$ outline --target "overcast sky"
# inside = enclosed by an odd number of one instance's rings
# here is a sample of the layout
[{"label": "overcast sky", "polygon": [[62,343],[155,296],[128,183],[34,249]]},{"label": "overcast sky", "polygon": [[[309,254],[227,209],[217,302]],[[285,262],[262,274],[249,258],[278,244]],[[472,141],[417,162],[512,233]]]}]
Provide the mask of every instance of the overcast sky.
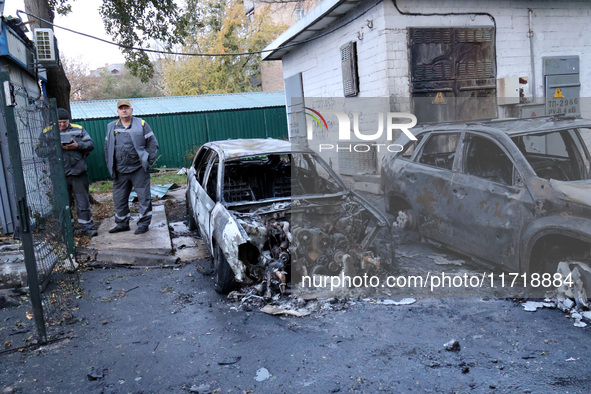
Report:
[{"label": "overcast sky", "polygon": [[[89,70],[104,66],[106,64],[123,63],[124,59],[118,47],[86,37],[75,34],[55,27],[54,32],[59,44],[60,55],[73,59],[80,59],[80,62],[87,65]],[[61,26],[90,35],[95,36],[111,41],[111,39],[106,35],[98,9],[103,0],[79,0],[71,3],[72,7],[72,12],[66,17],[58,16],[54,22],[56,25]],[[24,0],[5,0],[4,16],[12,15],[16,17],[16,10],[24,10]]]}]

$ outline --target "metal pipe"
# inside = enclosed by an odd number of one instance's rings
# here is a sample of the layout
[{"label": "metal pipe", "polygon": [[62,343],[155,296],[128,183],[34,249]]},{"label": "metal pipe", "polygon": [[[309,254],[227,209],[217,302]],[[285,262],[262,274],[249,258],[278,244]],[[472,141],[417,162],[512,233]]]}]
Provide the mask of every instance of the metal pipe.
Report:
[{"label": "metal pipe", "polygon": [[533,18],[533,10],[528,8],[528,19],[529,29],[528,34],[530,46],[530,52],[531,74],[531,78],[532,86],[531,88],[533,101],[535,102],[536,97],[536,85],[535,68],[534,45],[534,41]]}]

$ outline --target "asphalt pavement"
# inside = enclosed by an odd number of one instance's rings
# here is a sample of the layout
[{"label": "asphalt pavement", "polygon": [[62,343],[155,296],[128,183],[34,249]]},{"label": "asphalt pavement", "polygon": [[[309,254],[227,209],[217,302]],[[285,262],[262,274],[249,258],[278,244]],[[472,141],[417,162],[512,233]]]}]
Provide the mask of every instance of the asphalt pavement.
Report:
[{"label": "asphalt pavement", "polygon": [[[0,344],[5,344],[0,356],[0,385],[4,392],[105,393],[156,392],[276,393],[385,392],[555,392],[586,393],[591,390],[589,328],[574,327],[572,319],[558,309],[539,309],[535,312],[525,312],[522,300],[486,298],[446,299],[420,298],[403,302],[396,300],[326,299],[307,302],[308,317],[266,315],[258,305],[233,301],[213,291],[210,258],[194,255],[166,268],[111,265],[107,268],[86,269],[80,273],[82,292],[76,300],[72,318],[51,329],[53,341],[47,345],[26,347],[35,333],[33,323],[26,318],[28,303],[20,298],[0,309]],[[455,257],[408,238],[401,249],[419,265],[426,250],[440,254],[453,262]]]}]

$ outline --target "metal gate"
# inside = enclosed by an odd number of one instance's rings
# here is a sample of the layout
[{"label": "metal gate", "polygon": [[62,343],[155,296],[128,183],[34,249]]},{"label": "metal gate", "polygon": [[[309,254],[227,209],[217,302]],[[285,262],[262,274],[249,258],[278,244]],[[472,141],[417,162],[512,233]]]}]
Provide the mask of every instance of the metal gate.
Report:
[{"label": "metal gate", "polygon": [[[8,147],[9,161],[4,170],[12,181],[17,220],[14,232],[15,242],[1,247],[4,263],[10,260],[12,276],[2,275],[2,286],[20,287],[29,291],[36,326],[40,342],[46,342],[48,337],[47,327],[56,327],[63,321],[71,318],[70,303],[79,289],[79,279],[73,259],[74,245],[68,195],[63,167],[55,101],[50,103],[39,96],[31,84],[19,84],[11,81],[11,75],[2,71],[0,78],[2,85],[2,104],[6,141]],[[49,144],[42,144],[39,138],[42,132],[51,133],[55,136]]]}]

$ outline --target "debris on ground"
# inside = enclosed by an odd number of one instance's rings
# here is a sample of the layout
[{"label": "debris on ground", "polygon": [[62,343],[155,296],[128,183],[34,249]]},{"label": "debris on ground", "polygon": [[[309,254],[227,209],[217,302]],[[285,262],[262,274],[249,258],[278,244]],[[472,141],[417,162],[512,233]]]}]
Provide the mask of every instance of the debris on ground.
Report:
[{"label": "debris on ground", "polygon": [[461,350],[461,347],[459,341],[453,339],[448,342],[444,344],[444,346],[447,351],[451,351],[456,352]]},{"label": "debris on ground", "polygon": [[229,359],[226,359],[222,361],[218,361],[218,365],[232,365],[236,363],[241,360],[241,356],[237,356]]},{"label": "debris on ground", "polygon": [[278,294],[276,294],[271,298],[261,296],[260,288],[256,286],[244,287],[239,291],[233,291],[228,294],[228,300],[238,304],[237,306],[232,306],[231,309],[238,311],[251,311],[258,309],[265,313],[273,315],[288,315],[292,316],[303,317],[316,313],[322,313],[330,311],[339,311],[347,308],[349,304],[349,300],[345,298],[333,298],[306,300],[304,298]]},{"label": "debris on ground", "polygon": [[414,304],[417,300],[414,298],[404,298],[397,301],[398,300],[389,299],[379,300],[374,302],[375,304],[384,305],[394,305],[398,306],[405,305],[409,305]]},{"label": "debris on ground", "polygon": [[[163,198],[169,190],[177,189],[181,186],[175,183],[170,184],[160,185],[151,185],[150,187],[151,199],[159,199]],[[129,201],[132,202],[137,200],[137,195],[135,191],[130,192]]]},{"label": "debris on ground", "polygon": [[551,302],[544,302],[528,301],[523,304],[524,310],[530,312],[534,312],[538,309],[545,308],[549,308],[551,309],[556,307],[556,304]]},{"label": "debris on ground", "polygon": [[202,384],[198,386],[196,385],[194,385],[189,388],[189,392],[194,393],[204,394],[213,392],[210,385],[208,384]]},{"label": "debris on ground", "polygon": [[534,301],[527,301],[522,304],[525,311],[534,312],[538,309],[546,308],[551,309],[556,308],[568,314],[570,318],[575,319],[574,327],[585,328],[588,324],[582,320],[585,320],[591,323],[591,311],[583,311],[581,306],[571,299],[567,298],[558,298],[554,299],[546,298],[544,302]]},{"label": "debris on ground", "polygon": [[452,265],[461,266],[465,264],[465,261],[460,259],[456,260],[449,260],[446,256],[438,254],[434,254],[429,256],[428,257],[433,260],[436,265]]},{"label": "debris on ground", "polygon": [[257,370],[256,375],[254,379],[258,382],[261,382],[267,380],[272,376],[269,371],[265,368],[264,367]]},{"label": "debris on ground", "polygon": [[310,311],[303,309],[297,310],[299,309],[289,309],[275,306],[268,304],[261,309],[261,311],[267,314],[274,315],[287,315],[299,317],[304,317],[310,315]]},{"label": "debris on ground", "polygon": [[168,227],[169,225],[169,229],[171,232],[171,236],[175,237],[193,235],[194,237],[194,232],[190,231],[187,226],[185,222],[179,221],[177,222],[169,222]]}]

